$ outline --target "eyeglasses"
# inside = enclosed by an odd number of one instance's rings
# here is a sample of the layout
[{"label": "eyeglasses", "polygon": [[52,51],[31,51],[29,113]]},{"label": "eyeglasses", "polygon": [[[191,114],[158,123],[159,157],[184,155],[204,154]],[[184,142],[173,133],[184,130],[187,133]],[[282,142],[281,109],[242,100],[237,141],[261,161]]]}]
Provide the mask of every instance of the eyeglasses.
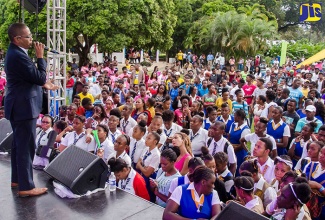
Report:
[{"label": "eyeglasses", "polygon": [[50,124],[52,122],[45,121],[41,121],[41,123],[46,124]]},{"label": "eyeglasses", "polygon": [[27,36],[17,36],[15,37],[26,38],[27,39],[32,38],[32,34],[31,34]]}]

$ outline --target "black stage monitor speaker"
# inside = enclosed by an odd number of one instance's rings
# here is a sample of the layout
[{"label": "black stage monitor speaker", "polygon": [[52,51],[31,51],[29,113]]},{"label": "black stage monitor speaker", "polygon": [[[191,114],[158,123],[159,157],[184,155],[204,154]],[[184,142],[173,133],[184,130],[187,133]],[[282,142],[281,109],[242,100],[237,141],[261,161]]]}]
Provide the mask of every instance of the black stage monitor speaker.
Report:
[{"label": "black stage monitor speaker", "polygon": [[48,166],[44,168],[45,172],[70,189],[74,193],[79,195],[83,195],[88,191],[94,190],[98,188],[104,188],[107,179],[108,171],[108,167],[103,160],[95,155],[81,149],[73,145],[72,145],[59,154]]},{"label": "black stage monitor speaker", "polygon": [[0,120],[0,151],[6,152],[10,152],[11,151],[12,141],[13,140],[12,129],[10,122],[10,121],[4,118]]},{"label": "black stage monitor speaker", "polygon": [[[36,12],[40,13],[43,8],[45,7],[47,0],[21,0],[19,1],[24,1],[24,7],[28,12],[32,13],[36,13]],[[38,6],[38,11],[37,9]]]},{"label": "black stage monitor speaker", "polygon": [[244,220],[265,220],[269,219],[265,217],[254,212],[235,202],[230,202],[222,211],[217,217],[215,220],[233,220],[237,219]]}]

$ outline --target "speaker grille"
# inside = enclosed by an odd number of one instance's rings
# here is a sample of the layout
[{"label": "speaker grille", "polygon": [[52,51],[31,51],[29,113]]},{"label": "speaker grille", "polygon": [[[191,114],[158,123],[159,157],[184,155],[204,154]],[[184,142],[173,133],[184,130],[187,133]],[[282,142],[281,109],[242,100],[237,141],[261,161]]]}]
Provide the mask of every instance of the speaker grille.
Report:
[{"label": "speaker grille", "polygon": [[47,173],[51,176],[57,179],[66,186],[70,187],[75,179],[77,179],[82,173],[87,171],[87,167],[91,165],[95,161],[99,158],[93,154],[83,150],[80,148],[75,146],[71,146],[67,148],[54,159],[44,170]]}]

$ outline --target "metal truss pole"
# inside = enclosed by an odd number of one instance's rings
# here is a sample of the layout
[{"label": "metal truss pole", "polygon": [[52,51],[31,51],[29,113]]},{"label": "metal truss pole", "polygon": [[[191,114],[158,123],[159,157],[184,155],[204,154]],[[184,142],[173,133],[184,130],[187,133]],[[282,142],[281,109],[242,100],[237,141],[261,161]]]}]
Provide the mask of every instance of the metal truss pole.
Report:
[{"label": "metal truss pole", "polygon": [[49,79],[53,79],[55,84],[60,86],[60,89],[55,91],[48,91],[48,109],[50,114],[55,117],[59,115],[59,107],[66,104],[66,61],[67,57],[66,48],[66,0],[49,0],[47,6],[47,47],[55,50],[59,52],[58,54],[47,52],[47,59],[48,67],[47,71]]}]

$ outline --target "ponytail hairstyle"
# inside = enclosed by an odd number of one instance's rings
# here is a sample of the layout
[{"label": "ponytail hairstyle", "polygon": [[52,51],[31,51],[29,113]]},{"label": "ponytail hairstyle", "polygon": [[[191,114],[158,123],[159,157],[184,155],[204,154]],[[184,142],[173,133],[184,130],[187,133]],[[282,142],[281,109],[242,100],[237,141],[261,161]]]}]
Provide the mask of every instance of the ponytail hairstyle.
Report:
[{"label": "ponytail hairstyle", "polygon": [[196,184],[201,182],[199,181],[205,180],[207,181],[214,177],[215,177],[215,175],[212,170],[205,166],[197,166],[193,173],[189,175],[189,179],[190,181],[195,183]]},{"label": "ponytail hairstyle", "polygon": [[254,181],[252,177],[246,176],[238,176],[240,177],[236,177],[234,181],[234,186],[243,190],[245,193],[249,194],[253,194],[254,186]]},{"label": "ponytail hairstyle", "polygon": [[316,128],[317,128],[317,123],[313,121],[311,122],[310,122],[304,125],[309,127],[311,132],[314,133]]},{"label": "ponytail hairstyle", "polygon": [[209,154],[209,149],[206,147],[202,147],[201,150],[202,153],[201,158],[203,161],[210,161],[214,160],[214,159],[210,153]]},{"label": "ponytail hairstyle", "polygon": [[119,172],[123,171],[124,168],[129,168],[128,164],[126,163],[124,159],[120,158],[117,158],[113,157],[108,160],[108,164],[110,167],[111,172]]},{"label": "ponytail hairstyle", "polygon": [[257,159],[253,159],[255,160],[249,160],[245,161],[241,164],[240,169],[241,171],[245,171],[249,173],[253,176],[254,174],[258,174],[259,169],[258,167],[258,163]]},{"label": "ponytail hairstyle", "polygon": [[166,149],[162,151],[161,156],[162,157],[166,158],[169,162],[176,162],[177,159],[180,154],[180,151],[178,147],[174,147],[172,148]]},{"label": "ponytail hairstyle", "polygon": [[190,159],[188,163],[188,168],[191,169],[195,170],[195,168],[202,165],[203,167],[204,165],[204,161],[199,157],[194,157]]},{"label": "ponytail hairstyle", "polygon": [[160,140],[160,135],[162,131],[160,130],[162,129],[158,129],[157,132],[153,131],[148,134],[152,134],[153,135],[155,140],[158,142],[156,144],[157,146]]}]

